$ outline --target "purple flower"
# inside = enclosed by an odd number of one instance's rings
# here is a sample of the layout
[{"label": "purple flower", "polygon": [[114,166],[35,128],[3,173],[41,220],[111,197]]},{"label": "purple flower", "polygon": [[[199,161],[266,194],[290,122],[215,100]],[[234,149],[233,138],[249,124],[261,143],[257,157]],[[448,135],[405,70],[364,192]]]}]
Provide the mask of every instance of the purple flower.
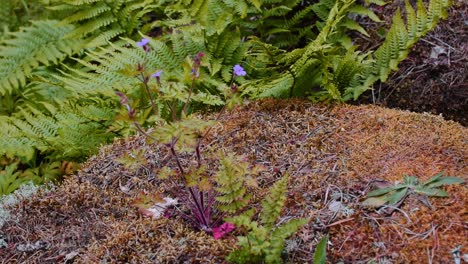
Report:
[{"label": "purple flower", "polygon": [[191,73],[191,75],[194,75],[194,78],[198,78],[200,73],[199,72],[196,68],[192,68]]},{"label": "purple flower", "polygon": [[163,71],[161,70],[160,70],[156,72],[152,74],[151,73],[151,77],[156,78],[158,79],[158,77],[159,79]]},{"label": "purple flower", "polygon": [[137,44],[137,45],[144,48],[150,41],[149,39],[145,38],[144,38],[140,41],[135,43]]},{"label": "purple flower", "polygon": [[234,76],[245,76],[246,74],[245,70],[239,65],[237,63],[233,68],[234,74],[233,72]]},{"label": "purple flower", "polygon": [[223,237],[226,234],[230,232],[235,229],[235,228],[234,224],[226,222],[227,223],[224,223],[218,227],[213,228],[213,235],[214,239],[219,239]]}]

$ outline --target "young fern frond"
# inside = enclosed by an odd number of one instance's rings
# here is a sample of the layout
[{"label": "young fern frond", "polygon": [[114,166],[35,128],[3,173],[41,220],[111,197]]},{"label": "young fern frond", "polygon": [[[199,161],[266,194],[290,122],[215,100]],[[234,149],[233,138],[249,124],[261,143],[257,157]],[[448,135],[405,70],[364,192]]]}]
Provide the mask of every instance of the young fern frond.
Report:
[{"label": "young fern frond", "polygon": [[247,190],[245,184],[245,176],[248,172],[248,162],[244,162],[237,160],[232,154],[222,158],[220,161],[220,167],[215,177],[215,180],[218,186],[215,188],[218,193],[216,200],[221,203],[218,209],[231,214],[237,212],[246,206],[251,196],[251,195],[246,194]]},{"label": "young fern frond", "polygon": [[260,220],[263,226],[267,229],[272,229],[275,223],[281,214],[281,210],[283,209],[284,204],[286,200],[286,196],[287,186],[289,178],[288,175],[285,175],[270,188],[269,194],[262,203],[262,211],[260,216]]},{"label": "young fern frond", "polygon": [[282,263],[280,260],[285,247],[286,239],[293,235],[296,231],[307,223],[307,219],[293,219],[280,226],[273,230],[270,241],[270,247],[265,255],[265,263]]},{"label": "young fern frond", "polygon": [[281,263],[281,254],[284,248],[285,240],[295,232],[302,226],[307,223],[307,219],[293,219],[284,224],[277,226],[276,222],[280,216],[283,207],[286,200],[286,196],[288,177],[287,174],[270,188],[268,195],[262,203],[262,211],[260,215],[260,222],[250,220],[254,214],[254,210],[249,210],[240,215],[226,219],[228,221],[243,229],[249,233],[244,236],[238,237],[238,242],[239,248],[231,253],[227,258],[228,261],[239,263],[245,263],[249,262],[258,263]]}]

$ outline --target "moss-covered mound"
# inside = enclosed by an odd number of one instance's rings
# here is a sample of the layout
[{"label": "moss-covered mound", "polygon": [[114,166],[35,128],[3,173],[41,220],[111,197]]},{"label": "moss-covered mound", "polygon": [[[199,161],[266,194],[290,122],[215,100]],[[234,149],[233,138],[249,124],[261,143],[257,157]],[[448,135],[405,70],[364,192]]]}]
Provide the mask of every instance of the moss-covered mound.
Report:
[{"label": "moss-covered mound", "polygon": [[[465,185],[455,185],[445,188],[451,196],[447,198],[428,198],[412,196],[391,214],[378,213],[373,209],[360,205],[374,185],[384,181],[396,182],[406,174],[418,176],[423,181],[442,171],[466,179],[468,174],[468,129],[452,121],[444,121],[441,117],[394,110],[371,106],[326,106],[293,100],[285,101],[267,100],[248,104],[222,117],[219,124],[212,129],[205,143],[206,149],[231,151],[245,156],[251,163],[264,165],[267,169],[258,176],[259,187],[254,192],[252,207],[259,207],[259,202],[273,182],[287,170],[290,174],[288,198],[282,219],[308,217],[312,220],[287,241],[284,256],[289,263],[311,263],[316,244],[324,233],[329,233],[328,259],[332,264],[341,261],[350,263],[387,260],[391,263],[448,263],[453,261],[451,250],[460,245],[467,251],[468,191]],[[0,231],[5,246],[0,249],[0,257],[4,262],[53,263],[67,261],[77,263],[116,262],[139,263],[222,263],[225,257],[235,246],[235,232],[221,240],[215,240],[210,235],[195,230],[181,218],[173,215],[155,220],[142,217],[130,203],[141,192],[160,192],[174,198],[178,189],[174,182],[157,180],[156,170],[172,162],[164,146],[148,145],[142,137],[135,137],[127,140],[116,140],[113,145],[103,147],[99,155],[91,158],[77,175],[69,178],[56,190],[36,196],[11,209],[12,220],[6,222]],[[133,170],[126,169],[118,160],[121,156],[142,148],[147,163]]]}]

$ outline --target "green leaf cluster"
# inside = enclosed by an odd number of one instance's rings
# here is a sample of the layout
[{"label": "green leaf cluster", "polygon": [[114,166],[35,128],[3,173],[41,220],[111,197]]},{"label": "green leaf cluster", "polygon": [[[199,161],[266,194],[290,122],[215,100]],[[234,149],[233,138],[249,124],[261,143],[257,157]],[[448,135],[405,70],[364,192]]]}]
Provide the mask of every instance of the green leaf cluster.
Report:
[{"label": "green leaf cluster", "polygon": [[289,51],[256,38],[252,42],[252,52],[245,58],[251,69],[261,78],[252,78],[243,84],[242,88],[245,94],[255,98],[268,97],[309,96],[310,99],[319,101],[330,100],[346,101],[352,99],[356,99],[365,91],[372,88],[373,84],[378,81],[385,81],[390,73],[396,70],[399,63],[406,58],[413,45],[417,41],[429,31],[433,29],[439,20],[446,17],[446,12],[450,4],[445,0],[430,0],[427,10],[421,0],[419,0],[415,10],[408,2],[406,6],[406,25],[399,11],[395,14],[392,25],[385,40],[380,47],[362,54],[352,42],[346,32],[357,31],[366,36],[366,30],[349,17],[358,16],[366,16],[379,23],[379,18],[365,6],[356,4],[354,0],[323,0],[312,5],[311,9],[318,17],[314,27],[318,32],[307,44]]},{"label": "green leaf cluster", "polygon": [[22,185],[26,183],[31,182],[35,184],[40,184],[45,183],[56,180],[62,174],[60,166],[60,162],[45,163],[38,166],[34,168],[30,168],[25,170],[22,169],[19,162],[15,162],[6,166],[0,170],[0,196],[7,195],[15,191]]},{"label": "green leaf cluster", "polygon": [[3,0],[1,5],[0,12],[0,39],[4,38],[7,33],[16,31],[22,26],[29,25],[29,21],[34,20],[40,18],[47,18],[47,11],[41,0]]},{"label": "green leaf cluster", "polygon": [[307,223],[307,219],[293,219],[281,225],[276,224],[281,214],[282,209],[286,200],[286,195],[288,176],[286,175],[274,184],[271,188],[268,195],[262,203],[262,210],[259,221],[252,221],[254,210],[248,210],[240,215],[226,219],[228,221],[245,230],[248,233],[244,236],[238,236],[238,243],[239,248],[231,253],[226,260],[236,263],[282,263],[281,258],[286,239],[298,230],[302,226]]},{"label": "green leaf cluster", "polygon": [[[40,182],[49,177],[40,167],[55,164],[54,162],[66,160],[81,161],[96,150],[102,143],[106,143],[117,134],[126,134],[125,126],[121,124],[111,124],[117,113],[117,98],[92,94],[82,97],[58,78],[65,69],[80,67],[75,60],[87,60],[84,50],[106,45],[118,36],[132,36],[146,20],[144,18],[152,9],[151,1],[41,1],[4,0],[1,11],[7,15],[0,17],[0,24],[3,28],[0,37],[0,129],[0,158],[2,169],[13,162],[19,162],[18,171],[34,172],[35,182]],[[18,20],[9,18],[25,14]],[[49,15],[58,20],[46,20]],[[25,21],[34,17],[37,21]],[[83,73],[90,70],[81,68]]]},{"label": "green leaf cluster", "polygon": [[363,201],[363,205],[378,207],[382,206],[386,204],[392,205],[396,205],[403,201],[408,195],[413,193],[427,196],[448,197],[448,193],[438,187],[445,185],[457,184],[465,182],[460,178],[451,176],[443,177],[443,172],[434,176],[426,182],[420,182],[417,177],[405,175],[402,183],[392,186],[375,190],[367,194],[369,198]]}]

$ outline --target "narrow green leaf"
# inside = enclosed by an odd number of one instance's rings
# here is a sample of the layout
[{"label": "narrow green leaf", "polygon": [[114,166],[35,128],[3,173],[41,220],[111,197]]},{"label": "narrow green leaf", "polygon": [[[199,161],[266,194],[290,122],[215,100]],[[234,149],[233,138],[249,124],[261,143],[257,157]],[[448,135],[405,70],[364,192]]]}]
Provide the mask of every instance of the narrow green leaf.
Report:
[{"label": "narrow green leaf", "polygon": [[455,184],[464,183],[464,180],[460,178],[456,177],[448,176],[449,177],[444,177],[440,178],[436,181],[428,184],[429,183],[425,183],[424,186],[427,187],[433,188],[435,187],[439,187],[443,185],[448,185]]},{"label": "narrow green leaf", "polygon": [[398,186],[393,186],[380,189],[379,189],[369,192],[367,196],[370,197],[380,196],[390,192],[393,191],[403,188],[405,188],[405,186],[404,186],[396,185]]},{"label": "narrow green leaf", "polygon": [[423,184],[426,185],[427,185],[436,181],[444,175],[444,172],[441,172],[435,175],[430,179]]},{"label": "narrow green leaf", "polygon": [[314,264],[325,264],[326,262],[326,248],[328,240],[328,235],[324,235],[317,245],[314,255]]},{"label": "narrow green leaf", "polygon": [[446,197],[448,197],[449,196],[447,192],[441,189],[436,189],[421,187],[420,187],[413,190],[417,193],[429,196]]},{"label": "narrow green leaf", "polygon": [[408,190],[408,188],[404,188],[404,189],[399,190],[394,193],[387,198],[389,203],[389,204],[394,205],[401,201],[405,196]]}]

